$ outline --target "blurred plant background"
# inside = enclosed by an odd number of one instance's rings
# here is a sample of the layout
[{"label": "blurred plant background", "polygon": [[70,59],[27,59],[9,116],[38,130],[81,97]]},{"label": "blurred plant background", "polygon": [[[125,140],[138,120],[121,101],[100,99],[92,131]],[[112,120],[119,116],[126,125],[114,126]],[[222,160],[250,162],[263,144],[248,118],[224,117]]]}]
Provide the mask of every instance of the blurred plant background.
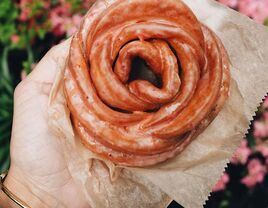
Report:
[{"label": "blurred plant background", "polygon": [[[33,70],[35,65],[46,52],[54,45],[72,35],[78,28],[83,16],[95,0],[0,0],[0,173],[9,168],[9,144],[12,121],[13,101],[13,93],[15,86]],[[205,207],[210,208],[240,207],[257,208],[268,207],[268,114],[268,98],[266,98],[259,108],[253,121],[249,132],[236,152],[225,173],[216,185],[210,198]],[[248,16],[253,19],[258,23],[268,25],[268,0],[218,0],[222,3]],[[179,207],[175,202],[169,207]]]}]

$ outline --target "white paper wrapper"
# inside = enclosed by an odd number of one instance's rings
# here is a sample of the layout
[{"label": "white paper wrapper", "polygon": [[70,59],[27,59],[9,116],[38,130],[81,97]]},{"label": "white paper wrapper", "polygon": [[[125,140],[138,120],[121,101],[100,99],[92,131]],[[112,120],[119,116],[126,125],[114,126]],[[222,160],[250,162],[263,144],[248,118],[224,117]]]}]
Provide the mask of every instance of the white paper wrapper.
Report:
[{"label": "white paper wrapper", "polygon": [[[220,37],[226,48],[230,57],[232,65],[231,73],[232,79],[231,83],[230,96],[221,112],[205,131],[200,135],[177,157],[162,164],[148,168],[120,168],[107,161],[102,161],[82,145],[73,131],[69,116],[69,112],[62,89],[62,80],[65,67],[65,59],[60,59],[58,65],[59,71],[51,93],[49,105],[49,123],[51,128],[60,139],[71,174],[80,186],[88,200],[91,207],[101,208],[110,207],[131,207],[161,208],[167,206],[172,198],[185,207],[202,207],[208,197],[211,190],[221,175],[227,163],[245,135],[252,117],[263,97],[268,91],[268,30],[263,26],[258,25],[248,18],[213,1],[207,0],[185,0],[186,4],[191,8],[200,21],[206,24]],[[101,6],[108,6],[110,1],[100,1]]]}]

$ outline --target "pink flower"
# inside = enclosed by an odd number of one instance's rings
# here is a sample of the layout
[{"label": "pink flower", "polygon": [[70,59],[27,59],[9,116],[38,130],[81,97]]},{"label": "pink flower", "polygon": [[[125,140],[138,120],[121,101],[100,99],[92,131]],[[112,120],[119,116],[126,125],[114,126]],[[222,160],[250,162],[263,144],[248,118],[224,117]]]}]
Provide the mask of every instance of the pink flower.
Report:
[{"label": "pink flower", "polygon": [[66,25],[67,36],[70,36],[74,34],[78,29],[82,20],[82,16],[78,14],[74,15]]},{"label": "pink flower", "polygon": [[214,187],[212,191],[215,192],[220,191],[225,189],[226,185],[229,181],[229,175],[226,173],[224,173],[218,181],[216,185]]},{"label": "pink flower", "polygon": [[65,25],[67,21],[68,22],[70,18],[69,16],[70,16],[71,5],[69,3],[65,3],[65,1],[61,0],[61,5],[51,10],[49,14],[49,17],[51,21],[52,27],[52,31],[54,34],[54,35],[58,36],[62,35],[66,33],[66,29]]},{"label": "pink flower", "polygon": [[241,183],[245,185],[250,188],[254,186],[258,183],[261,183],[263,180],[266,173],[266,169],[264,165],[257,159],[252,159],[249,163],[247,167],[248,169],[248,175],[241,179]]},{"label": "pink flower", "polygon": [[256,150],[261,153],[264,157],[268,157],[268,144],[266,143],[262,143],[260,144],[256,147]]},{"label": "pink flower", "polygon": [[242,163],[240,164],[244,164],[246,163],[249,156],[252,152],[250,148],[247,145],[247,140],[243,139],[239,148],[238,148],[234,154],[234,155],[231,160],[231,163],[235,164]]},{"label": "pink flower", "polygon": [[65,19],[52,11],[50,15],[50,19],[52,24],[52,29],[53,33],[57,36],[63,35],[65,32],[64,25]]},{"label": "pink flower", "polygon": [[19,20],[23,22],[27,21],[29,17],[29,16],[31,13],[31,9],[29,8],[26,8],[22,9],[22,10],[19,16]]},{"label": "pink flower", "polygon": [[255,121],[254,124],[254,131],[253,133],[256,138],[262,138],[268,136],[268,122],[260,121]]},{"label": "pink flower", "polygon": [[20,38],[20,36],[19,36],[15,34],[16,35],[12,35],[11,37],[11,41],[13,44],[17,44],[19,42]]},{"label": "pink flower", "polygon": [[21,12],[19,16],[19,20],[23,22],[27,21],[32,11],[30,7],[29,6],[30,3],[32,3],[32,0],[20,0],[19,7],[20,5]]},{"label": "pink flower", "polygon": [[252,175],[256,174],[260,172],[265,172],[265,167],[261,164],[260,160],[256,159],[252,159],[248,164],[247,168],[248,167],[249,174]]},{"label": "pink flower", "polygon": [[264,178],[264,174],[263,173],[259,173],[253,176],[251,175],[245,176],[243,179],[242,177],[241,183],[245,185],[249,188],[251,188],[255,186],[258,182],[262,182]]},{"label": "pink flower", "polygon": [[251,17],[257,22],[262,24],[267,16],[268,16],[268,1],[266,0],[240,0],[238,3],[238,8],[240,12],[246,15]]},{"label": "pink flower", "polygon": [[48,1],[44,1],[43,3],[44,9],[49,9],[49,8],[51,4],[50,3],[52,2]]},{"label": "pink flower", "polygon": [[219,0],[219,2],[225,5],[233,8],[237,7],[238,3],[238,0]]}]

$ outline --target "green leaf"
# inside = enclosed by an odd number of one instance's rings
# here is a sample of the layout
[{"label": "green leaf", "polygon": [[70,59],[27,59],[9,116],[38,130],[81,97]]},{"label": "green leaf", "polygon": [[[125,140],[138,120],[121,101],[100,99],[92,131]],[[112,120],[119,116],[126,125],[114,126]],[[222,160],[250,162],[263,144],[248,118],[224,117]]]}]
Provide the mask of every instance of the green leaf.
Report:
[{"label": "green leaf", "polygon": [[6,91],[6,93],[10,93],[8,94],[13,95],[13,87],[10,82],[10,80],[4,79],[1,80],[1,81]]},{"label": "green leaf", "polygon": [[41,28],[40,27],[37,31],[38,36],[40,39],[44,39],[45,36],[47,32],[45,29]]},{"label": "green leaf", "polygon": [[[8,63],[8,56],[10,48],[7,46],[2,50],[2,54],[0,54],[0,62],[1,60],[0,69],[0,123],[0,172],[7,169],[9,166],[10,161],[9,156],[9,144],[11,133],[12,118],[13,110],[13,82],[12,77],[10,74]],[[1,29],[0,27],[0,33],[1,31],[2,27]],[[0,6],[1,8],[1,4],[0,2]]]},{"label": "green leaf", "polygon": [[16,28],[14,23],[3,23],[5,24],[0,24],[0,42],[4,43],[5,45],[9,45],[10,43],[11,36],[14,34],[16,34]]},{"label": "green leaf", "polygon": [[[13,96],[9,96],[11,95],[5,93],[1,93],[0,96],[0,103],[5,104],[12,104],[13,102]],[[5,106],[7,105],[2,105]],[[0,89],[1,91],[1,87]],[[3,88],[2,89],[3,91]]]},{"label": "green leaf", "polygon": [[224,200],[220,202],[219,207],[220,208],[228,208],[229,206],[229,201],[228,200]]},{"label": "green leaf", "polygon": [[19,42],[12,48],[25,49],[27,44],[29,44],[29,41],[28,43],[25,35],[23,31],[19,36],[20,36],[20,38]]},{"label": "green leaf", "polygon": [[52,6],[56,6],[59,2],[59,0],[51,0],[51,4]]},{"label": "green leaf", "polygon": [[0,106],[4,106],[6,106],[5,107],[6,108],[4,109],[9,109],[9,107],[6,107],[7,106],[12,106],[13,105],[13,101],[11,100],[10,99],[10,98],[5,95],[1,95],[0,98]]},{"label": "green leaf", "polygon": [[10,14],[13,10],[17,10],[17,9],[12,1],[8,0],[1,0],[0,5],[0,18],[1,20],[3,19],[7,19],[11,17],[9,16]]},{"label": "green leaf", "polygon": [[10,80],[10,74],[8,64],[8,58],[9,48],[10,47],[6,46],[3,51],[3,53],[1,57],[1,66],[2,68],[1,73],[2,71],[1,75],[3,76],[0,76],[4,78],[3,79],[5,78],[9,80]]},{"label": "green leaf", "polygon": [[32,1],[34,2],[30,3],[28,7],[32,8],[31,9],[31,14],[28,16],[31,18],[40,13],[40,12],[44,13],[44,2],[42,1]]},{"label": "green leaf", "polygon": [[252,149],[254,149],[256,145],[255,137],[254,136],[252,132],[250,131],[246,136],[246,138],[248,142],[248,146]]},{"label": "green leaf", "polygon": [[0,109],[0,113],[1,117],[8,117],[10,115],[9,112],[5,111],[4,109]]},{"label": "green leaf", "polygon": [[9,17],[10,19],[15,20],[17,19],[19,13],[17,9],[14,9],[10,12]]}]

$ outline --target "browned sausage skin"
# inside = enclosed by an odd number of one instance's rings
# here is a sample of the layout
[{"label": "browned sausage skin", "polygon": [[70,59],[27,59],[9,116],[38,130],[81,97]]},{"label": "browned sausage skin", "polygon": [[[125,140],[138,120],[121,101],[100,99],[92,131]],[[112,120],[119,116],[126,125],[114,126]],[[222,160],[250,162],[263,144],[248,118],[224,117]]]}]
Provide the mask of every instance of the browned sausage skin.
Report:
[{"label": "browned sausage skin", "polygon": [[[228,96],[230,80],[230,66],[228,56],[219,38],[207,27],[200,23],[188,7],[181,0],[132,0],[128,1],[120,0],[114,2],[93,18],[94,7],[87,15],[78,33],[73,37],[64,78],[64,90],[74,127],[83,144],[90,150],[101,157],[120,165],[141,167],[157,164],[177,155],[199,134],[206,128],[219,112]],[[132,60],[136,57],[144,59],[156,76],[161,77],[162,84],[160,88],[145,80],[139,80],[129,81]],[[92,18],[91,24],[87,24],[88,18]]]}]

